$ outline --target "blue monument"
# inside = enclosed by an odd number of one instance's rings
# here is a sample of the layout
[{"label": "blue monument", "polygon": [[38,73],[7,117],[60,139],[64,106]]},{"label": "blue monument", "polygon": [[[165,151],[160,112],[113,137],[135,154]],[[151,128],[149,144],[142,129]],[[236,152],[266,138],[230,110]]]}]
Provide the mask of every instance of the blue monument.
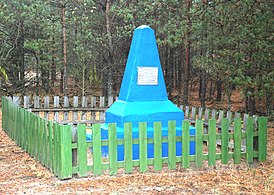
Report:
[{"label": "blue monument", "polygon": [[[167,136],[168,120],[176,120],[176,134],[181,135],[182,120],[184,119],[184,113],[168,99],[162,70],[155,37],[154,30],[148,26],[143,25],[135,29],[126,66],[118,99],[106,112],[106,117],[105,124],[102,125],[102,139],[107,139],[108,133],[107,124],[112,123],[117,123],[117,138],[123,138],[124,131],[123,127],[125,122],[132,122],[133,128],[133,136],[134,138],[138,137],[138,122],[147,122],[148,137],[153,137],[153,122],[162,121],[162,132],[163,136]],[[118,160],[122,161],[124,157],[123,146],[118,146]],[[133,146],[133,159],[139,159],[138,149],[138,145]],[[153,146],[151,143],[148,147],[148,157],[153,158]],[[177,143],[177,155],[181,155],[181,143]],[[163,144],[163,156],[167,156],[167,144]],[[190,128],[190,134],[195,134],[195,128]],[[195,152],[192,148],[195,143],[190,143],[192,146],[190,149],[191,153]],[[103,148],[103,153],[107,152],[107,148]]]}]

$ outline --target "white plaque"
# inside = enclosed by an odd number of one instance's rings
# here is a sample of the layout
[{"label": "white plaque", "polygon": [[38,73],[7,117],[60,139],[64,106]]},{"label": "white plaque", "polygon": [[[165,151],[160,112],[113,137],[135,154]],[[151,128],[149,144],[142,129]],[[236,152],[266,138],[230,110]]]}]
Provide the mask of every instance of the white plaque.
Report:
[{"label": "white plaque", "polygon": [[138,69],[138,73],[137,84],[140,85],[158,85],[158,67],[142,67],[138,66],[137,69]]}]

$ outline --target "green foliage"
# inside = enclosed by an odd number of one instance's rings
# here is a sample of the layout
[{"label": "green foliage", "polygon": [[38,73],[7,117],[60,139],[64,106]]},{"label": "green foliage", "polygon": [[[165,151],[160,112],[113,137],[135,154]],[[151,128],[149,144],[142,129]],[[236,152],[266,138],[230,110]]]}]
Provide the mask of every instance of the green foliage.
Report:
[{"label": "green foliage", "polygon": [[199,21],[193,24],[193,47],[197,50],[204,50],[202,55],[194,55],[194,66],[198,68],[205,68],[211,77],[220,77],[224,83],[229,82],[246,92],[247,96],[253,95],[260,96],[268,91],[268,93],[273,93],[273,87],[269,88],[268,83],[273,82],[273,68],[271,64],[271,55],[274,46],[269,43],[274,39],[271,33],[271,26],[273,26],[270,5],[269,1],[261,1],[248,0],[244,1],[214,1],[214,6],[209,6],[201,4],[197,4],[194,8],[196,13],[200,12]]},{"label": "green foliage", "polygon": [[[106,10],[106,2],[97,0],[61,1],[27,0],[23,1],[7,0],[0,0],[0,40],[1,44],[0,53],[0,61],[1,73],[5,68],[5,73],[14,85],[21,79],[19,73],[23,70],[31,70],[39,73],[44,80],[54,79],[49,73],[54,75],[62,70],[63,48],[61,13],[61,6],[65,5],[67,45],[68,74],[76,78],[79,86],[86,83],[91,86],[98,85],[103,89],[106,83],[108,70],[112,70],[116,86],[120,84],[126,62],[133,30],[143,24],[151,26],[155,31],[162,64],[166,74],[167,83],[176,83],[180,88],[185,72],[184,68],[185,60],[185,48],[188,42],[192,43],[190,49],[191,75],[205,70],[207,77],[214,81],[221,80],[226,90],[230,92],[232,84],[248,96],[264,97],[268,94],[273,94],[273,68],[272,63],[273,43],[273,34],[272,5],[270,1],[264,0],[246,0],[242,1],[236,0],[226,1],[220,0],[208,1],[207,5],[200,1],[193,1],[190,10],[186,10],[188,0],[180,1],[176,0],[118,1],[110,1],[109,26],[112,43],[110,47],[107,31]],[[108,61],[113,60],[110,68]],[[189,13],[189,22],[186,18]]]}]

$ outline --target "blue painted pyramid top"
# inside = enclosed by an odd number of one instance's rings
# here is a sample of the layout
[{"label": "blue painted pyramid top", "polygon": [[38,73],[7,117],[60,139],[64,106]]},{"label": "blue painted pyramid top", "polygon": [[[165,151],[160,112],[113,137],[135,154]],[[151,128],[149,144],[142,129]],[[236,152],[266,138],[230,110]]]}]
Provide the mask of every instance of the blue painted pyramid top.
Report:
[{"label": "blue painted pyramid top", "polygon": [[126,66],[125,72],[122,83],[119,96],[119,100],[132,102],[137,101],[159,101],[168,100],[167,95],[166,88],[163,76],[155,37],[153,29],[146,25],[143,25],[135,29]]}]

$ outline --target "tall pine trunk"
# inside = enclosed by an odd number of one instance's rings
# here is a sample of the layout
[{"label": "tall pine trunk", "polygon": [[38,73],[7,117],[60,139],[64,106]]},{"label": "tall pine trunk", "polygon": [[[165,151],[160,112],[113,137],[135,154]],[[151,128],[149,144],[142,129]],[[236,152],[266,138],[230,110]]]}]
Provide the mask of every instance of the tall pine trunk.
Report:
[{"label": "tall pine trunk", "polygon": [[217,85],[216,89],[217,87],[216,91],[217,89],[217,94],[216,101],[221,101],[222,97],[222,82],[223,84],[222,80],[218,79],[217,78],[216,87]]},{"label": "tall pine trunk", "polygon": [[183,93],[183,103],[186,105],[188,105],[188,94],[189,96],[188,88],[190,76],[190,48],[191,44],[190,39],[191,33],[190,31],[191,27],[190,10],[192,1],[190,0],[186,0],[186,9],[187,27],[186,39],[185,52],[185,57],[184,72],[184,76]]},{"label": "tall pine trunk", "polygon": [[[63,75],[60,76],[64,78],[61,79],[62,83],[62,90],[64,94],[64,96],[66,96],[68,95],[68,91],[67,74],[67,56],[66,35],[66,26],[65,9],[66,5],[64,4],[62,4],[62,24],[63,40]],[[61,90],[61,85],[60,87]],[[59,83],[61,84],[61,82]]]},{"label": "tall pine trunk", "polygon": [[113,80],[113,73],[114,67],[113,69],[114,64],[114,60],[113,53],[114,55],[113,46],[111,31],[110,16],[110,1],[108,0],[106,2],[106,28],[108,40],[108,64],[108,68],[107,89],[107,94],[109,97],[112,96]]},{"label": "tall pine trunk", "polygon": [[246,113],[250,113],[248,114],[253,115],[256,113],[256,103],[254,95],[255,90],[253,89],[255,88],[248,88],[246,91],[246,102],[245,100],[246,108]]},{"label": "tall pine trunk", "polygon": [[200,91],[199,95],[202,108],[203,107],[205,107],[206,93],[206,73],[204,69],[202,69],[200,73]]},{"label": "tall pine trunk", "polygon": [[20,73],[19,75],[20,85],[23,86],[24,86],[25,82],[25,62],[24,64],[25,60],[24,43],[24,26],[23,21],[20,21],[19,31],[18,46],[18,57],[19,73]]}]

